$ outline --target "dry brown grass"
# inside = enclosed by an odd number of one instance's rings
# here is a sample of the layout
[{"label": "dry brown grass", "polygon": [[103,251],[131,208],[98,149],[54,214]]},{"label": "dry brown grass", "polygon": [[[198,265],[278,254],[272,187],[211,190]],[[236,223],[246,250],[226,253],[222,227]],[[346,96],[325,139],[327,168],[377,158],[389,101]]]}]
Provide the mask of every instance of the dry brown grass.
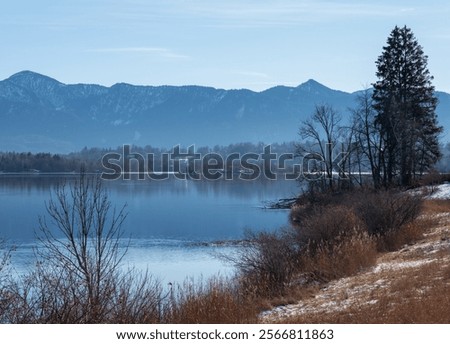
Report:
[{"label": "dry brown grass", "polygon": [[305,255],[302,260],[303,271],[313,275],[316,281],[329,281],[338,278],[349,276],[359,272],[366,268],[375,264],[377,256],[376,242],[365,233],[355,230],[352,235],[347,234],[344,239],[331,246],[327,245],[320,245],[312,255]]},{"label": "dry brown grass", "polygon": [[257,310],[253,302],[249,299],[241,295],[239,291],[231,281],[214,278],[206,282],[200,282],[194,283],[187,281],[181,286],[179,286],[174,290],[169,303],[165,312],[164,323],[183,323],[187,324],[198,323],[206,324],[221,323],[255,323],[257,318]]},{"label": "dry brown grass", "polygon": [[[283,319],[282,323],[450,323],[450,296],[448,292],[450,281],[450,268],[448,263],[433,262],[414,269],[395,270],[395,276],[386,273],[384,278],[391,279],[390,285],[383,288],[379,288],[370,294],[375,298],[369,302],[365,299],[352,300],[347,307],[337,308],[328,312],[311,312]],[[339,305],[339,295],[335,299]]]},{"label": "dry brown grass", "polygon": [[376,240],[368,234],[363,223],[350,207],[332,204],[325,206],[317,206],[308,214],[304,214],[299,226],[276,233],[262,233],[254,234],[250,237],[242,253],[235,263],[239,269],[241,285],[241,290],[258,298],[289,298],[296,283],[300,279],[308,279],[304,285],[313,282],[324,282],[337,278],[354,274],[363,269],[374,264],[377,255],[376,246]]},{"label": "dry brown grass", "polygon": [[447,215],[450,205],[450,201],[426,201],[423,208],[423,215],[409,226],[404,228],[404,233],[400,234],[401,238],[391,238],[395,242],[407,243],[398,250],[381,254],[373,268],[352,276],[331,281],[325,285],[309,298],[303,298],[296,303],[276,308],[261,315],[260,321],[265,322],[294,323],[450,323],[450,295],[448,291],[450,284],[450,217]]},{"label": "dry brown grass", "polygon": [[395,251],[401,249],[405,245],[409,245],[418,241],[423,237],[424,229],[431,223],[431,219],[425,219],[417,220],[413,222],[407,224],[401,227],[397,230],[393,230],[386,233],[384,236],[378,237],[377,243],[377,247],[378,251],[383,252]]},{"label": "dry brown grass", "polygon": [[432,215],[442,213],[450,212],[450,200],[428,199],[430,200],[425,200],[423,203],[422,213],[426,215]]},{"label": "dry brown grass", "polygon": [[330,205],[317,207],[308,214],[304,214],[302,219],[299,222],[294,233],[296,241],[303,245],[308,244],[310,249],[321,246],[332,246],[354,236],[355,231],[360,232],[365,231],[364,224],[351,208],[346,206],[336,205]]},{"label": "dry brown grass", "polygon": [[[243,284],[220,280],[212,280],[202,284],[186,284],[175,291],[170,307],[166,310],[164,322],[173,323],[244,323],[265,322],[300,323],[450,323],[450,296],[447,292],[450,282],[450,232],[446,225],[450,222],[445,214],[450,208],[450,202],[432,202],[426,201],[420,218],[406,222],[398,231],[390,233],[382,241],[390,249],[379,255],[377,249],[378,241],[360,229],[361,223],[348,208],[332,205],[327,210],[323,210],[308,218],[311,229],[316,224],[320,230],[309,237],[309,243],[315,242],[314,251],[301,251],[301,256],[297,258],[297,269],[286,279],[282,278],[283,294],[258,293],[249,289],[248,285],[242,290]],[[270,245],[274,237],[263,236],[253,252],[251,263],[259,262],[260,254],[266,259],[258,269],[272,271],[287,255],[281,254],[284,249],[292,259],[292,251],[285,246],[293,236],[286,234],[276,237],[277,245]],[[255,288],[261,288],[256,280],[251,280]]]}]

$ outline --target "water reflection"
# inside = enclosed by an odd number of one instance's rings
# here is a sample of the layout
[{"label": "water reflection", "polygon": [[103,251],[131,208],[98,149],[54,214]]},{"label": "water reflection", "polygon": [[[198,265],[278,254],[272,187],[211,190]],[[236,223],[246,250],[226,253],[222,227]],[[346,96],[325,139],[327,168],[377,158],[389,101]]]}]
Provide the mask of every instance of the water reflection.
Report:
[{"label": "water reflection", "polygon": [[[164,181],[117,181],[104,183],[113,206],[119,208],[125,203],[128,216],[124,223],[125,237],[131,237],[131,245],[126,258],[126,263],[155,271],[164,278],[172,279],[179,274],[179,279],[196,274],[207,276],[215,272],[231,270],[210,254],[216,250],[229,250],[229,247],[215,248],[189,245],[193,242],[205,242],[217,240],[241,239],[246,228],[257,230],[272,230],[288,225],[287,212],[282,210],[269,210],[261,209],[265,202],[294,196],[300,189],[295,181],[270,181],[266,180],[246,181],[202,181],[178,180],[172,179]],[[65,181],[69,183],[76,179],[75,175],[61,176],[4,176],[0,177],[0,238],[4,238],[10,243],[19,245],[14,258],[22,270],[33,261],[33,247],[35,243],[35,232],[38,228],[38,217],[46,214],[45,203],[49,200],[52,188]],[[167,243],[178,242],[175,246]]]}]

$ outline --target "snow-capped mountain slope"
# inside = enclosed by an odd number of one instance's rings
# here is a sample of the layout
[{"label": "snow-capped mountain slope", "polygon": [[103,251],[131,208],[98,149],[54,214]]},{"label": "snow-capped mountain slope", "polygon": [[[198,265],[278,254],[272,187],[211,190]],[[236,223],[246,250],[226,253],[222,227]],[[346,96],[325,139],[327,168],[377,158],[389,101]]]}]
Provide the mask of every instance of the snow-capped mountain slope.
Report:
[{"label": "snow-capped mountain slope", "polygon": [[[114,147],[124,144],[150,145],[170,147],[177,144],[211,145],[238,142],[279,142],[297,140],[299,123],[311,114],[316,104],[329,103],[341,112],[344,118],[349,107],[354,106],[355,94],[333,90],[313,80],[309,80],[297,87],[278,86],[261,92],[246,90],[227,90],[196,86],[137,86],[121,83],[109,87],[85,84],[67,85],[49,77],[29,71],[22,71],[0,82],[0,150],[65,152],[80,149],[85,146]],[[450,95],[438,92],[442,105],[438,112],[445,114],[450,107]]]}]

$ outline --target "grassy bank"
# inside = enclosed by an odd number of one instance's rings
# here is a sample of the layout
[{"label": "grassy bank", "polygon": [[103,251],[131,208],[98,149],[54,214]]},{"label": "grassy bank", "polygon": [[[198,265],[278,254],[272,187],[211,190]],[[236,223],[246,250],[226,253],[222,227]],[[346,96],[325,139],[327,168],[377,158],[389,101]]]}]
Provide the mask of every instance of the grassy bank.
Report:
[{"label": "grassy bank", "polygon": [[428,200],[424,202],[420,217],[415,224],[420,235],[415,240],[395,251],[379,253],[373,266],[369,267],[354,275],[334,280],[318,286],[308,295],[299,298],[292,304],[274,308],[262,314],[259,321],[266,322],[295,323],[449,323],[450,301],[448,290],[450,283],[450,231],[448,227],[450,223],[450,201],[432,201]]}]

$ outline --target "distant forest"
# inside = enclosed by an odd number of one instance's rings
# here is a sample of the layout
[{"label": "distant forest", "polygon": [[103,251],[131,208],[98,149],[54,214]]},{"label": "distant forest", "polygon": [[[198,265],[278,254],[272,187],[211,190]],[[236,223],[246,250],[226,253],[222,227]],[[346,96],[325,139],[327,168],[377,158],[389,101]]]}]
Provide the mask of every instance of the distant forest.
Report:
[{"label": "distant forest", "polygon": [[[85,148],[80,151],[66,154],[36,153],[0,152],[0,173],[68,173],[80,171],[81,166],[86,172],[94,172],[103,171],[102,158],[106,153],[122,153],[123,147],[117,147],[116,149],[92,148]],[[195,148],[195,153],[199,153],[202,155],[213,152],[225,157],[232,153],[238,153],[242,154],[251,153],[261,154],[266,144],[261,142],[257,144],[246,142],[221,146],[217,145],[213,147],[206,146]],[[138,146],[131,146],[131,152],[140,154],[145,157],[148,154],[154,154],[155,166],[161,166],[161,157],[163,153],[168,153],[172,152],[173,148],[159,148],[151,146],[140,147]],[[280,143],[270,144],[272,152],[277,154],[290,153],[294,153],[296,149],[295,142]],[[187,152],[188,147],[180,147],[181,152]]]},{"label": "distant forest", "polygon": [[[74,173],[79,172],[82,166],[86,172],[98,172],[104,170],[101,160],[104,155],[112,152],[121,154],[123,147],[117,147],[116,149],[94,148],[85,148],[78,152],[74,152],[69,154],[61,154],[20,152],[0,152],[0,173]],[[251,153],[261,154],[266,144],[260,142],[256,144],[247,142],[220,146],[210,147],[206,146],[195,148],[195,152],[203,155],[213,152],[225,157],[232,153],[238,153],[242,154]],[[161,162],[160,158],[163,153],[170,153],[173,149],[161,148],[150,146],[141,147],[137,146],[131,146],[131,152],[141,154],[145,156],[150,153],[154,154],[156,166],[161,166]],[[436,171],[448,173],[450,170],[450,143],[440,146],[442,157],[435,166]],[[296,152],[297,142],[280,143],[271,144],[271,151],[277,154],[292,153]],[[187,151],[187,146],[180,149],[185,152]]]}]

